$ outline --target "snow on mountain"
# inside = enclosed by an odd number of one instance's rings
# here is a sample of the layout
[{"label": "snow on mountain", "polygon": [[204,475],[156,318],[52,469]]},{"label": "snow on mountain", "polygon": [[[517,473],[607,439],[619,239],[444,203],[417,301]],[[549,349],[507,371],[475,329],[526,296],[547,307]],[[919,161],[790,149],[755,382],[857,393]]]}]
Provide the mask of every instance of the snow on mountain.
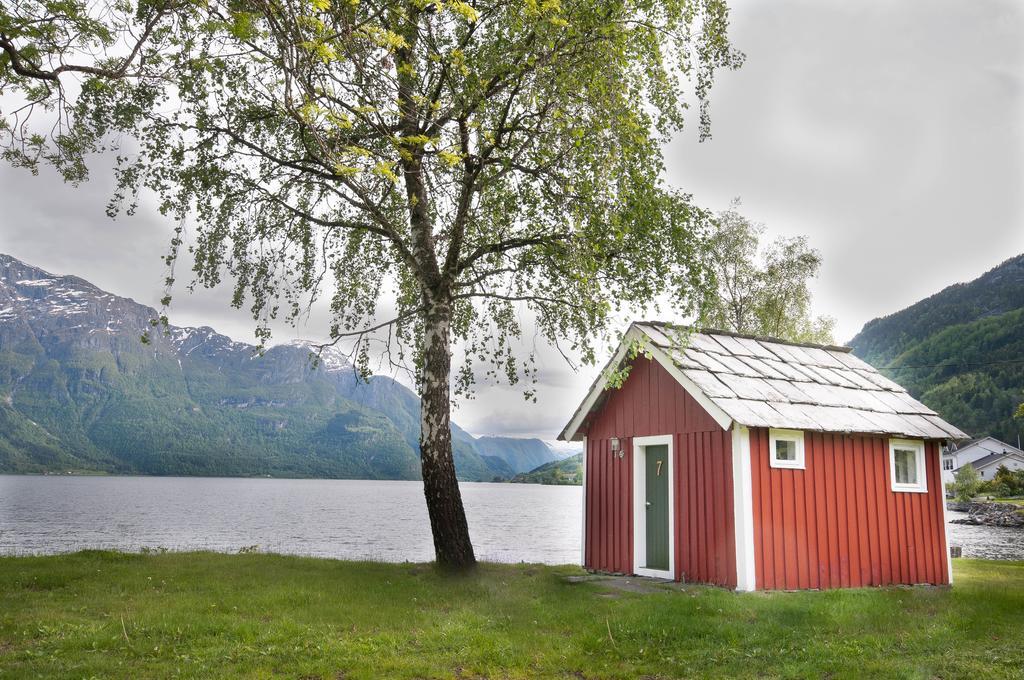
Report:
[{"label": "snow on mountain", "polygon": [[353,366],[345,352],[336,346],[321,347],[322,343],[304,339],[295,339],[285,345],[307,351],[316,358],[317,365],[324,371],[329,373],[347,370],[351,371]]},{"label": "snow on mountain", "polygon": [[[20,424],[14,435],[0,430],[0,471],[47,471],[53,464],[70,468],[165,474],[264,474],[414,478],[418,475],[419,399],[413,391],[385,375],[362,381],[344,350],[301,338],[258,351],[257,346],[234,340],[210,327],[152,326],[159,313],[153,308],[107,292],[76,276],[58,276],[0,253],[0,416],[5,408]],[[525,469],[545,447],[497,437],[479,441],[453,424],[453,451],[460,478],[474,480],[509,478],[515,469]]]}]

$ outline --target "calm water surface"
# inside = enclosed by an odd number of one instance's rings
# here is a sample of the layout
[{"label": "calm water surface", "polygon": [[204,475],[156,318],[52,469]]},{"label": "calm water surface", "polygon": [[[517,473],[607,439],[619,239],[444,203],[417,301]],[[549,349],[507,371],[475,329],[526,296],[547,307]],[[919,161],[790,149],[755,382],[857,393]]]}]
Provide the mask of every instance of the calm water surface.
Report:
[{"label": "calm water surface", "polygon": [[[1016,528],[963,525],[949,523],[949,537],[950,545],[963,547],[963,557],[1008,560],[1024,560],[1024,529]],[[948,511],[948,516],[950,520],[968,517],[968,513]]]},{"label": "calm water surface", "polygon": [[[352,559],[365,558],[393,561],[427,561],[434,557],[421,483],[394,481],[141,477],[0,476],[0,554],[55,553],[90,548],[107,548],[136,551],[142,547],[233,552],[255,544],[262,551]],[[581,488],[514,484],[462,483],[461,487],[477,556],[485,560],[510,562],[579,563]],[[950,524],[950,543],[961,546],[965,557],[1024,560],[1024,530]],[[950,520],[962,514],[949,512]]]},{"label": "calm water surface", "polygon": [[[390,561],[429,561],[434,556],[422,486],[419,482],[388,481],[146,477],[0,476],[0,553],[57,553],[89,548],[137,550],[143,547],[234,552],[245,546],[258,545],[261,551],[351,559],[366,558]],[[581,488],[514,484],[466,483],[460,484],[476,553],[479,559],[510,562],[578,563],[580,558]]]}]

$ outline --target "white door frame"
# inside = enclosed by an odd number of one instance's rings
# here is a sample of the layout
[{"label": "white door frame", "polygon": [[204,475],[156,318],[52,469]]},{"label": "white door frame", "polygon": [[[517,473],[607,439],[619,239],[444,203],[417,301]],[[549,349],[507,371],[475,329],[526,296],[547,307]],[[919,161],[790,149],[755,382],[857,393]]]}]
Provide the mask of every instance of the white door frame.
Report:
[{"label": "white door frame", "polygon": [[[675,579],[675,507],[674,490],[675,484],[673,460],[674,456],[673,435],[633,437],[634,506],[633,511],[633,572],[638,575],[658,578]],[[669,570],[649,569],[639,565],[646,564],[646,446],[668,445],[668,480],[669,520],[668,524],[669,536]]]}]

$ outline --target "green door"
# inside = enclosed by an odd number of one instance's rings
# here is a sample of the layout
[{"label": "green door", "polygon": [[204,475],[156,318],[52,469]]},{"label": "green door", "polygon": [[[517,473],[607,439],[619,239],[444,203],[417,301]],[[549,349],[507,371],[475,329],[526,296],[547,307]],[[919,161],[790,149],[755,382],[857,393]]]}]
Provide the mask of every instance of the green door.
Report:
[{"label": "green door", "polygon": [[669,570],[669,478],[668,445],[645,446],[646,472],[645,486],[646,491],[646,569]]}]

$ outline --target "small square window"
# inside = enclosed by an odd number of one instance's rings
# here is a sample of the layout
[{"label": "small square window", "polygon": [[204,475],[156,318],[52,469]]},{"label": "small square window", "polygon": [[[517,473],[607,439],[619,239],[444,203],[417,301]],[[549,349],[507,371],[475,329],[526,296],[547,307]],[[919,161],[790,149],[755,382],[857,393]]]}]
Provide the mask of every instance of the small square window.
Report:
[{"label": "small square window", "polygon": [[949,458],[943,458],[943,469],[949,471],[954,470],[954,463],[953,459]]},{"label": "small square window", "polygon": [[892,439],[890,443],[890,461],[891,483],[892,490],[898,492],[927,492],[924,442],[919,440],[900,440]]},{"label": "small square window", "polygon": [[781,430],[771,429],[769,433],[770,455],[770,466],[776,468],[805,469],[804,452],[804,439],[802,431],[792,430]]},{"label": "small square window", "polygon": [[912,449],[894,448],[895,482],[898,484],[918,484],[917,474],[916,450]]}]

